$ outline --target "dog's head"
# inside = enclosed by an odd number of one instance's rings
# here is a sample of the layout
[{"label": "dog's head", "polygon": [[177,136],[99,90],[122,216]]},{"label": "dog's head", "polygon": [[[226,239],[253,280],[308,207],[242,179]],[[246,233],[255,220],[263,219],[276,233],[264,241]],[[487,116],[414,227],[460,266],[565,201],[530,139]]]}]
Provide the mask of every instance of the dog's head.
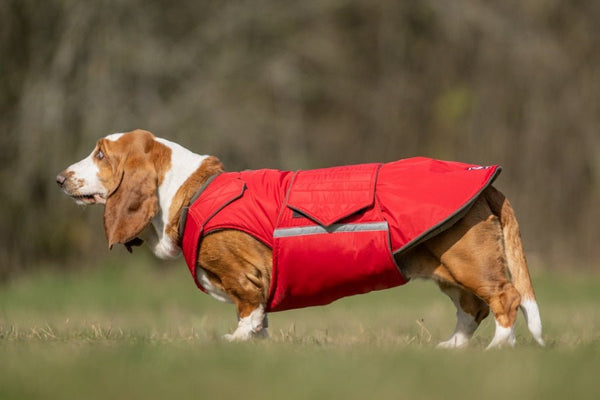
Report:
[{"label": "dog's head", "polygon": [[164,164],[170,162],[169,149],[157,142],[150,132],[139,130],[127,133],[110,135],[99,140],[89,156],[67,168],[56,177],[57,182],[64,192],[80,204],[105,204],[104,219],[105,232],[110,249],[114,244],[123,243],[128,248],[141,242],[137,237],[152,220],[158,211],[157,189],[159,184],[160,172],[165,170]]}]

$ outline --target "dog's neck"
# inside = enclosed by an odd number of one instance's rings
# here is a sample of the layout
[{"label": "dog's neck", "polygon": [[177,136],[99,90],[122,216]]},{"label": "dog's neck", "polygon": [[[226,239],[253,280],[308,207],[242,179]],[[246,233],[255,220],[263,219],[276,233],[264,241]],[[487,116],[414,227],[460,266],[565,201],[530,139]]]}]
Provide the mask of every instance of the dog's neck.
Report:
[{"label": "dog's neck", "polygon": [[217,158],[209,156],[196,154],[175,143],[162,139],[157,139],[172,150],[170,167],[157,191],[159,206],[159,211],[153,219],[151,224],[153,229],[146,230],[143,235],[143,239],[147,241],[156,256],[163,259],[173,259],[181,254],[178,237],[178,225],[182,209],[188,205],[191,198],[210,176],[223,171],[222,165]]}]

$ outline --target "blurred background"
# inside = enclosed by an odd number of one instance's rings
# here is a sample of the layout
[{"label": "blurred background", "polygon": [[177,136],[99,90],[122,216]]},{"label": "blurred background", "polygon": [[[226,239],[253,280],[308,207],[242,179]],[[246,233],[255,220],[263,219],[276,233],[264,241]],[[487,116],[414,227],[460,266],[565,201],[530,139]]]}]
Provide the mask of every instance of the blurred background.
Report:
[{"label": "blurred background", "polygon": [[495,184],[511,199],[521,223],[526,250],[534,269],[597,269],[600,252],[598,228],[600,197],[600,5],[597,0],[545,0],[489,2],[478,0],[330,0],[308,1],[260,0],[244,1],[0,0],[0,177],[0,277],[5,279],[17,272],[37,270],[44,267],[70,268],[109,257],[102,227],[102,207],[79,208],[59,191],[53,179],[62,168],[88,155],[98,137],[142,127],[200,153],[218,155],[229,170],[265,168],[295,169],[400,159],[417,155],[481,164],[501,164],[505,169]]}]

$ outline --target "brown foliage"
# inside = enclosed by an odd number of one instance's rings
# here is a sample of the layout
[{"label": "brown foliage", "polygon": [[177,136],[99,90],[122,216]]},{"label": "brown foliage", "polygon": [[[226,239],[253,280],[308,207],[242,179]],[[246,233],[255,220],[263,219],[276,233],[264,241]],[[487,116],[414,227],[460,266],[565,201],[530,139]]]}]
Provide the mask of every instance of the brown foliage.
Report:
[{"label": "brown foliage", "polygon": [[220,156],[227,168],[305,168],[366,161],[383,161],[418,155],[505,166],[497,185],[511,198],[521,222],[527,250],[543,260],[583,265],[598,258],[597,234],[600,162],[600,4],[597,0],[565,1],[507,1],[495,4],[477,0],[439,1],[348,0],[300,1],[125,1],[5,0],[0,3],[0,121],[1,227],[0,272],[4,273],[39,260],[60,260],[106,250],[98,211],[79,212],[54,186],[53,176],[66,165],[88,154],[98,136],[141,127],[201,152]]}]

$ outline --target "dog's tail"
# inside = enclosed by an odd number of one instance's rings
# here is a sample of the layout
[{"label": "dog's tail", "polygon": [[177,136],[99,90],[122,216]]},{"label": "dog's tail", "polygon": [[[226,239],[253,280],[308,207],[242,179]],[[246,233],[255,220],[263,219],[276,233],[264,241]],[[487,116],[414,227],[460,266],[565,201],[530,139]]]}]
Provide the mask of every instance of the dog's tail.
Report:
[{"label": "dog's tail", "polygon": [[513,284],[521,296],[521,302],[520,306],[527,322],[528,328],[536,341],[543,346],[544,342],[542,338],[542,327],[540,315],[525,256],[523,249],[519,227],[512,206],[506,197],[499,191],[491,186],[483,192],[492,212],[499,217],[503,233],[505,248],[506,260]]}]

